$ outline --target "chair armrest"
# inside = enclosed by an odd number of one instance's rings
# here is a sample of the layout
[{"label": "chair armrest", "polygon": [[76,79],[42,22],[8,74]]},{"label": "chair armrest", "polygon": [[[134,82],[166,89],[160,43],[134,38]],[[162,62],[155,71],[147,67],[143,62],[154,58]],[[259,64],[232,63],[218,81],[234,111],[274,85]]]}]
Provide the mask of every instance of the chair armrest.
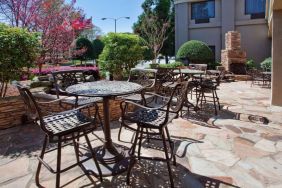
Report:
[{"label": "chair armrest", "polygon": [[62,97],[62,98],[49,101],[44,102],[40,101],[37,101],[38,104],[50,104],[54,103],[59,102],[65,99],[69,98],[71,97],[66,96],[68,97]]},{"label": "chair armrest", "polygon": [[152,92],[144,92],[143,95],[147,95],[145,94],[154,96],[159,97],[165,99],[169,99],[169,97],[166,97]]},{"label": "chair armrest", "polygon": [[167,106],[167,104],[163,105],[159,107],[154,108],[145,106],[131,101],[123,101],[121,104],[122,107],[122,104],[127,104],[125,105],[130,104],[136,106],[140,108],[146,109],[149,110],[159,110]]}]

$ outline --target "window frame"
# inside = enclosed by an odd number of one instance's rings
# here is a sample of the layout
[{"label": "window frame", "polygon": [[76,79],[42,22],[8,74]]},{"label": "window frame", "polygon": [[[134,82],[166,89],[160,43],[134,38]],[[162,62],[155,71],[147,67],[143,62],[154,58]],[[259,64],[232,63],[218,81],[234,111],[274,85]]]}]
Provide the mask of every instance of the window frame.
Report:
[{"label": "window frame", "polygon": [[[258,13],[248,13],[247,10],[247,1],[249,0],[245,0],[245,15],[250,15],[251,17],[251,19],[264,19],[266,14],[266,10],[264,8],[264,12]],[[266,3],[266,0],[265,1]]]},{"label": "window frame", "polygon": [[[215,12],[216,14],[215,9],[215,0],[209,0],[207,1],[191,2],[191,20],[195,20],[196,25],[197,24],[204,23],[208,23],[210,22],[210,18],[215,18]],[[209,2],[213,2],[214,4],[213,15],[212,17],[202,18],[201,19],[193,18],[194,17],[193,14],[193,5],[198,4],[202,4],[207,3]]]}]

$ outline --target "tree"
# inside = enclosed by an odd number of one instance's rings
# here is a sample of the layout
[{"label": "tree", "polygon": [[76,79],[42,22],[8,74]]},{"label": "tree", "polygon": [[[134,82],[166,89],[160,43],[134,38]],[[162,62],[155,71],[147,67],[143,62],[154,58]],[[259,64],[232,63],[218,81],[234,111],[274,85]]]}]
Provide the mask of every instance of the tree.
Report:
[{"label": "tree", "polygon": [[142,6],[144,12],[139,16],[138,21],[134,24],[133,28],[135,33],[138,34],[147,41],[148,45],[151,49],[153,53],[153,62],[156,62],[156,59],[161,52],[166,58],[167,63],[168,61],[168,56],[174,55],[174,14],[173,0],[145,0]]},{"label": "tree", "polygon": [[5,97],[6,92],[9,81],[19,79],[22,72],[22,67],[30,68],[33,64],[39,54],[38,55],[39,49],[39,39],[37,33],[31,33],[26,30],[15,27],[10,27],[4,24],[0,24],[0,81],[0,97]]},{"label": "tree", "polygon": [[79,54],[77,54],[72,58],[80,60],[81,62],[84,61],[89,60],[93,60],[94,58],[94,51],[93,44],[86,38],[79,38],[76,40],[75,49],[76,51],[80,51],[83,50],[83,52]]},{"label": "tree", "polygon": [[137,65],[139,61],[143,60],[144,56],[144,52],[147,47],[142,44],[142,39],[138,35],[121,33],[109,33],[107,36],[103,37],[103,41],[105,44],[103,51],[99,57],[99,62],[103,70],[109,71],[112,76],[117,80],[122,79],[124,73],[129,74],[130,69]]},{"label": "tree", "polygon": [[87,29],[86,29],[79,35],[82,37],[86,38],[91,41],[92,41],[100,37],[103,33],[100,27],[94,25],[93,28]]},{"label": "tree", "polygon": [[92,27],[91,19],[86,19],[82,10],[76,9],[74,8],[75,0],[71,0],[69,4],[65,3],[65,0],[1,0],[0,13],[10,25],[26,28],[30,31],[36,31],[41,33],[41,38],[42,50],[40,56],[37,60],[40,71],[42,66],[45,62],[49,62],[55,64],[59,63],[61,60],[66,58],[70,55],[69,50],[71,45],[74,40],[84,29],[88,29]]},{"label": "tree", "polygon": [[92,41],[92,42],[94,54],[94,58],[96,61],[96,65],[97,63],[97,59],[98,59],[100,54],[101,54],[103,50],[105,45],[104,44],[101,39],[98,38]]},{"label": "tree", "polygon": [[5,21],[5,22],[10,24],[11,26],[24,28],[31,29],[33,25],[31,24],[33,21],[34,17],[38,14],[43,1],[44,0],[0,0],[0,17],[2,17]]}]

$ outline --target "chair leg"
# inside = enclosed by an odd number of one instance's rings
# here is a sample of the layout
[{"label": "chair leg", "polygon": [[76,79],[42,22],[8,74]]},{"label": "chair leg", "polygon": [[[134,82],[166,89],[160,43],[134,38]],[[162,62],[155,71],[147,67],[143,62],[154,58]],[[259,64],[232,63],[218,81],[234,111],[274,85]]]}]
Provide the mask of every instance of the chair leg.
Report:
[{"label": "chair leg", "polygon": [[216,100],[214,90],[212,90],[213,103],[214,105],[215,115],[217,115],[217,111]]},{"label": "chair leg", "polygon": [[174,150],[173,141],[172,143],[171,138],[167,127],[165,127],[165,130],[167,135],[171,150],[171,157],[173,160],[173,165],[176,166],[176,158],[174,154]]},{"label": "chair leg", "polygon": [[60,186],[60,179],[61,163],[61,143],[62,145],[61,137],[58,138],[58,142],[57,157],[57,161],[56,176],[56,188],[59,188]]},{"label": "chair leg", "polygon": [[73,138],[72,139],[74,147],[74,149],[76,157],[77,163],[79,163],[79,154],[78,145],[75,140],[74,135],[73,133],[72,136]]},{"label": "chair leg", "polygon": [[139,141],[138,150],[138,160],[140,160],[141,152],[141,148],[143,136],[143,128],[141,128],[141,133]]},{"label": "chair leg", "polygon": [[121,141],[121,137],[120,139],[122,129],[123,127],[123,121],[122,123],[121,121],[119,130],[118,135],[118,141]]},{"label": "chair leg", "polygon": [[[41,169],[42,163],[39,161],[36,173],[35,181],[36,179],[36,184],[38,187],[42,187],[39,182],[39,177]],[[47,138],[48,140],[47,134],[44,139],[43,145],[41,153],[39,157],[43,160],[46,148],[47,142]]]},{"label": "chair leg", "polygon": [[131,163],[128,169],[127,174],[127,185],[130,185],[130,177],[131,171],[135,163],[135,159],[134,156],[137,143],[140,130],[140,128],[137,124],[138,127],[136,133],[134,142],[131,149],[130,148],[129,154],[131,157]]},{"label": "chair leg", "polygon": [[95,156],[95,154],[92,147],[89,139],[86,133],[85,135],[85,132],[84,132],[85,136],[84,134],[86,140],[86,141],[89,148],[92,156],[93,158],[93,160],[98,170],[100,181],[103,182],[102,173],[102,172],[99,165],[97,160]]},{"label": "chair leg", "polygon": [[165,155],[167,164],[168,171],[171,185],[172,188],[174,187],[174,184],[172,174],[170,163],[170,161],[167,148],[166,143],[164,132],[162,130],[161,135],[162,139],[164,148]]},{"label": "chair leg", "polygon": [[216,90],[215,89],[215,94],[217,101],[218,105],[218,109],[221,110],[221,108],[218,95],[217,94]]}]

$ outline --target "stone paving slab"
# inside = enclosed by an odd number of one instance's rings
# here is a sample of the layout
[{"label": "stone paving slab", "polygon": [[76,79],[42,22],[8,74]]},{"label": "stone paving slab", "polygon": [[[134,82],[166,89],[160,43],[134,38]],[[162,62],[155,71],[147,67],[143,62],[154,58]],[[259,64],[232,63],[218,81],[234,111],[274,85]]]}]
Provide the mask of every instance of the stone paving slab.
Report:
[{"label": "stone paving slab", "polygon": [[[222,83],[218,92],[223,107],[218,116],[214,116],[212,106],[206,103],[197,114],[193,111],[173,121],[168,127],[176,146],[177,166],[172,168],[175,181],[175,187],[195,188],[202,187],[229,188],[233,187],[252,188],[277,188],[282,186],[282,110],[276,108],[274,109],[269,106],[270,90],[256,86],[251,86],[249,82]],[[0,132],[0,187],[36,187],[34,178],[37,165],[36,156],[40,151],[44,135],[36,125],[24,125]],[[166,163],[142,160],[137,162],[132,171],[132,187],[169,187]],[[125,182],[126,173],[113,177],[105,178],[103,183],[93,176],[87,177],[78,166],[62,174],[61,183],[62,187],[127,187]],[[119,122],[112,122],[112,137],[114,142],[125,146],[130,147],[133,134],[130,130],[122,130],[122,142],[117,141]],[[163,157],[162,151],[151,148],[160,147],[160,143],[150,142],[143,142],[141,151],[142,155]],[[68,146],[63,149],[62,158],[63,166],[69,165],[76,160],[72,146]],[[55,176],[48,172],[43,166],[40,181],[46,187],[55,187]],[[56,165],[56,152],[52,152],[46,155],[46,159],[52,166]],[[91,143],[94,148],[103,143],[94,135],[90,134]],[[268,119],[268,124],[252,120],[258,116]],[[95,134],[103,138],[102,130],[96,130]]]}]

